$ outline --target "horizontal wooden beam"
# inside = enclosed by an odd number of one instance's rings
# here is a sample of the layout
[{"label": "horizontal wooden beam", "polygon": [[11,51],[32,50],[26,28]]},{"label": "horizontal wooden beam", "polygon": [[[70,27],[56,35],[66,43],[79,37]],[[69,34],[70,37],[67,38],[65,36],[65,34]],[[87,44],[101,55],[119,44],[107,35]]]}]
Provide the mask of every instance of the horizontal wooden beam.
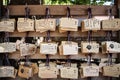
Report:
[{"label": "horizontal wooden beam", "polygon": [[[10,37],[26,37],[26,33],[27,35],[27,37],[41,37],[39,36],[43,37],[46,37],[47,36],[46,32],[42,33],[36,32],[28,32],[30,33],[24,32],[20,32],[16,31],[11,33],[10,32]],[[88,35],[88,33],[86,32],[81,32],[80,30],[76,32],[71,32],[70,35],[72,37],[87,37]],[[59,31],[57,30],[55,31],[50,33],[50,36],[53,37],[67,37],[67,32],[63,33],[59,33]],[[106,37],[106,32],[101,30],[101,31],[92,32],[92,37]],[[117,35],[117,33],[115,32],[113,32],[114,37],[118,36]]]},{"label": "horizontal wooden beam", "polygon": [[[83,16],[87,15],[87,8],[89,8],[89,6],[85,5],[28,5],[28,6],[30,9],[31,10],[30,15],[45,15],[45,9],[48,7],[50,10],[50,14],[54,16],[54,15],[57,16],[66,16],[66,11],[67,7],[70,7],[71,11],[71,15],[76,16]],[[10,15],[15,16],[19,16],[17,15],[24,16],[25,14],[25,5],[10,5],[9,7],[10,11]],[[93,15],[107,15],[107,10],[111,7],[109,6],[91,6]],[[116,12],[116,6],[113,6],[113,15],[114,15],[118,14]]]}]

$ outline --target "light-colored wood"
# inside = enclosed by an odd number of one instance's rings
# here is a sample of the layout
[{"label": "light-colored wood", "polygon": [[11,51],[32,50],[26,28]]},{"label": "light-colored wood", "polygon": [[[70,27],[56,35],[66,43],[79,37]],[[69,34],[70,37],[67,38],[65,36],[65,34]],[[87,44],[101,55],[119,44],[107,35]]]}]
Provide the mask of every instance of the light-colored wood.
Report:
[{"label": "light-colored wood", "polygon": [[[21,65],[19,65],[18,75],[19,77],[27,79],[33,76],[33,71],[32,67],[25,66]],[[22,71],[23,69],[23,73]]]},{"label": "light-colored wood", "polygon": [[39,67],[39,71],[38,76],[43,79],[46,78],[57,78],[58,72],[59,70],[55,67],[49,67],[51,68],[47,67],[43,66],[45,67]]},{"label": "light-colored wood", "polygon": [[34,20],[30,19],[18,18],[17,25],[17,30],[20,32],[33,31],[34,31]]},{"label": "light-colored wood", "polygon": [[81,42],[81,52],[84,53],[95,53],[95,54],[99,53],[99,43],[95,42],[90,41],[92,42],[83,42],[85,41]]},{"label": "light-colored wood", "polygon": [[61,78],[65,78],[74,79],[78,79],[78,68],[68,67],[64,67],[60,69],[60,74]]},{"label": "light-colored wood", "polygon": [[35,20],[35,26],[36,24],[35,28],[36,32],[41,32],[39,33],[45,32],[49,30],[51,31],[55,31],[56,29],[56,19],[51,19],[53,18],[49,19],[51,18],[47,19],[45,19]]},{"label": "light-colored wood", "polygon": [[[87,37],[88,36],[87,32],[81,32],[80,28],[79,31],[75,32],[71,32],[70,35],[72,37]],[[50,35],[52,37],[67,37],[67,32],[63,33],[59,33],[59,32],[57,29],[55,32],[51,32]],[[25,32],[20,32],[16,31],[12,33],[10,33],[10,37],[25,37],[27,33]],[[47,36],[46,32],[42,33],[36,32],[29,32],[28,35],[28,37],[32,37],[39,36],[46,37]],[[104,31],[100,31],[96,32],[92,32],[92,36],[95,37],[105,37],[106,36],[106,32]],[[116,35],[116,34],[115,33],[115,35]]]},{"label": "light-colored wood", "polygon": [[101,28],[101,21],[97,19],[93,18],[89,19],[86,19],[82,21],[82,27],[81,25],[82,29],[81,27],[82,31],[82,32],[89,31],[89,30],[96,31],[100,30]]},{"label": "light-colored wood", "polygon": [[[89,6],[83,5],[70,5],[72,6],[68,5],[51,5],[53,6],[49,5],[50,6],[46,5],[28,5],[28,6],[31,10],[30,15],[45,15],[45,10],[47,6],[50,10],[50,14],[52,15],[59,16],[66,16],[66,11],[67,7],[70,7],[71,11],[71,15],[74,16],[87,16],[87,8],[89,8]],[[21,15],[19,16],[24,16],[25,14],[25,6],[23,5],[10,5],[9,7],[10,11],[10,15],[18,16]],[[109,6],[91,6],[92,10],[92,14],[95,15],[101,16],[102,15],[107,15],[107,10],[111,7]],[[80,30],[79,28],[77,32],[72,32],[70,33],[71,37],[86,37],[88,36],[87,32],[81,32],[81,28]],[[63,33],[59,33],[58,29],[54,32],[52,32],[50,33],[51,37],[65,37],[67,36],[67,32]],[[27,33],[25,32],[20,32],[16,31],[12,33],[10,33],[10,37],[25,37]],[[32,37],[39,36],[46,37],[46,32],[42,33],[37,32],[33,31],[35,32],[29,32],[28,37]],[[39,53],[40,51],[38,50],[35,55],[33,55],[29,58],[34,59],[46,59],[46,56]],[[92,35],[94,37],[105,37],[106,35],[105,31],[99,31],[97,32],[93,32]],[[23,58],[25,57],[20,57],[20,54],[18,50],[17,52],[10,54],[9,57],[11,59],[18,59]],[[63,56],[58,54],[53,56],[51,54],[50,59],[67,59],[66,56]],[[103,54],[99,53],[100,54],[95,54],[91,56],[94,58],[107,58],[107,54]],[[75,56],[71,56],[71,59],[76,59],[85,58],[87,57],[83,54],[79,53],[79,55]],[[116,15],[116,6],[114,6],[113,9],[113,15]],[[116,54],[112,56],[114,57],[112,58],[116,58]],[[117,36],[116,33],[115,36]]]},{"label": "light-colored wood", "polygon": [[[30,9],[31,10],[30,15],[45,15],[45,9],[48,7],[50,10],[50,14],[53,15],[58,15],[56,16],[64,15],[65,16],[66,15],[66,11],[67,7],[70,7],[71,11],[71,15],[80,15],[78,16],[83,15],[81,16],[86,15],[87,15],[87,8],[89,8],[89,6],[85,5],[28,5],[28,6]],[[25,15],[25,5],[10,5],[9,7],[10,11],[10,15],[15,15],[16,16],[21,15]],[[93,15],[107,15],[107,9],[111,8],[109,7],[111,6],[91,6]],[[116,6],[114,6],[113,9],[113,15],[114,15],[118,14],[116,12]]]},{"label": "light-colored wood", "polygon": [[[15,28],[15,20],[13,19],[9,19],[6,21],[2,20],[4,21],[0,21],[0,33],[1,31],[10,32],[14,32]],[[7,28],[7,29],[6,30],[6,28]]]},{"label": "light-colored wood", "polygon": [[119,31],[120,29],[120,19],[113,19],[111,20],[103,20],[102,23],[102,30],[108,30],[115,31]]},{"label": "light-colored wood", "polygon": [[[30,59],[46,59],[46,56],[42,54],[40,54],[40,50],[38,49],[37,48],[36,54],[30,56]],[[11,53],[9,54],[9,58],[12,59],[25,59],[25,57],[21,57],[20,54],[20,53],[21,52],[17,51],[13,53]],[[79,54],[74,56],[70,56],[71,60],[72,59],[78,60],[82,58],[87,58],[87,55],[80,53]],[[50,59],[67,59],[67,56],[59,55],[58,53],[55,55],[50,55]],[[97,59],[103,58],[107,58],[108,57],[107,54],[97,53],[99,54],[92,54],[92,58],[99,58]],[[116,58],[118,56],[115,54],[113,54],[113,58]]]},{"label": "light-colored wood", "polygon": [[118,67],[113,65],[114,66],[104,66],[103,69],[103,74],[104,76],[115,77],[119,77],[119,71]]}]

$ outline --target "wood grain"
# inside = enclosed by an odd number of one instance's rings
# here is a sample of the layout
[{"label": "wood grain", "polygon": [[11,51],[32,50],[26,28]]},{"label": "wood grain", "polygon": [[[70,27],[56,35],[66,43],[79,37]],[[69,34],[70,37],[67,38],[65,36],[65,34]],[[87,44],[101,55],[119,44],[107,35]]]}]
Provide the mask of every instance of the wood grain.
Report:
[{"label": "wood grain", "polygon": [[[89,8],[89,6],[85,5],[28,5],[28,7],[29,7],[31,11],[30,10],[30,15],[45,15],[45,9],[48,7],[50,9],[50,13],[51,15],[64,16],[66,15],[66,11],[67,7],[70,7],[71,11],[71,15],[75,16],[74,15],[78,16],[76,15],[83,16],[87,15],[87,8]],[[24,16],[25,14],[25,5],[10,5],[9,7],[10,11],[10,15],[17,16],[19,15]],[[93,15],[107,15],[108,14],[107,11],[110,7],[111,6],[91,6]],[[113,15],[114,15],[118,14],[116,12],[116,6],[113,6]]]},{"label": "wood grain", "polygon": [[[87,37],[88,36],[87,32],[81,32],[80,30],[76,32],[71,32],[70,35],[72,37]],[[67,37],[67,32],[63,33],[59,33],[59,32],[57,29],[55,32],[51,32],[50,35],[52,37]],[[27,33],[25,32],[20,32],[16,31],[11,33],[10,32],[10,37],[25,37]],[[46,37],[46,32],[42,33],[37,32],[33,31],[35,32],[30,32],[28,33],[28,37],[33,37],[37,36],[40,37],[38,36]],[[95,37],[105,37],[106,36],[106,32],[101,30],[102,31],[92,32],[92,36]],[[116,35],[116,34],[115,33],[115,35]]]}]

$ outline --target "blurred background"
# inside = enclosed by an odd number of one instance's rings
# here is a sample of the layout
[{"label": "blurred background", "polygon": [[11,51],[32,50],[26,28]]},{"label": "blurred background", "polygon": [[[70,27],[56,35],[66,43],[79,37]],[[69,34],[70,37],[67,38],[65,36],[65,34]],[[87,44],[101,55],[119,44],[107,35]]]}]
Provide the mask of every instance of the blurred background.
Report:
[{"label": "blurred background", "polygon": [[114,4],[114,0],[3,0],[3,4],[7,3],[6,2],[12,5],[24,5],[26,3],[30,5],[36,5],[34,4],[39,5],[110,5]]}]

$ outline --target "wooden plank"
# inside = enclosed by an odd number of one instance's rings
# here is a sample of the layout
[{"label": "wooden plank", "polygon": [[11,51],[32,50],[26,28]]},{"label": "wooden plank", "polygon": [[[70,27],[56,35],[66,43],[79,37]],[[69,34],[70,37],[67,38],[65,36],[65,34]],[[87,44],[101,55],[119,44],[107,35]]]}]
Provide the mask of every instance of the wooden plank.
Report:
[{"label": "wooden plank", "polygon": [[117,7],[120,7],[120,0],[117,0],[117,3],[115,3],[119,6]]},{"label": "wooden plank", "polygon": [[[46,56],[42,54],[40,54],[40,50],[38,48],[35,54],[30,56],[30,59],[46,59]],[[20,53],[21,52],[17,51],[13,53],[11,53],[9,54],[9,58],[12,59],[23,59],[26,57],[22,57],[21,58]],[[107,58],[108,57],[107,54],[97,53],[99,54],[94,54],[93,53],[92,58],[99,58],[97,59],[103,58]],[[67,59],[67,57],[65,56],[58,55],[60,54],[58,52],[56,55],[52,55],[51,54],[50,59]],[[86,58],[85,54],[79,53],[78,55],[74,56],[70,56],[71,59],[75,59],[78,60],[76,59]],[[115,53],[113,56],[113,58],[116,58],[117,57]]]},{"label": "wooden plank", "polygon": [[[30,9],[31,10],[30,15],[45,15],[45,9],[48,7],[50,10],[50,14],[53,15],[58,15],[56,16],[62,15],[66,16],[66,8],[69,7],[70,7],[71,11],[71,15],[79,15],[79,16],[83,15],[87,15],[87,8],[90,6],[84,5],[28,5],[28,6]],[[16,16],[20,15],[24,16],[25,14],[25,5],[10,5],[9,7],[10,11],[10,15],[15,15]],[[111,8],[109,7],[111,6],[91,6],[93,15],[107,15],[107,9]],[[113,15],[116,15],[116,6],[114,6],[113,9]]]},{"label": "wooden plank", "polygon": [[[87,32],[81,32],[80,30],[76,32],[71,32],[70,35],[72,37],[87,37],[88,36]],[[55,32],[51,32],[50,35],[52,37],[66,37],[67,36],[67,32],[63,33],[59,33],[59,32],[57,29]],[[47,33],[46,35],[46,32],[42,33],[36,32],[29,32],[28,35],[28,37],[34,37],[37,36],[35,37],[43,36],[41,37],[46,37]],[[28,33],[24,32],[19,32],[15,31],[15,32],[10,33],[10,37],[26,37],[26,34]],[[105,37],[106,36],[106,32],[104,31],[99,31],[95,32],[92,32],[92,36],[95,37]],[[114,38],[117,34],[115,33],[114,36],[115,34]]]}]

